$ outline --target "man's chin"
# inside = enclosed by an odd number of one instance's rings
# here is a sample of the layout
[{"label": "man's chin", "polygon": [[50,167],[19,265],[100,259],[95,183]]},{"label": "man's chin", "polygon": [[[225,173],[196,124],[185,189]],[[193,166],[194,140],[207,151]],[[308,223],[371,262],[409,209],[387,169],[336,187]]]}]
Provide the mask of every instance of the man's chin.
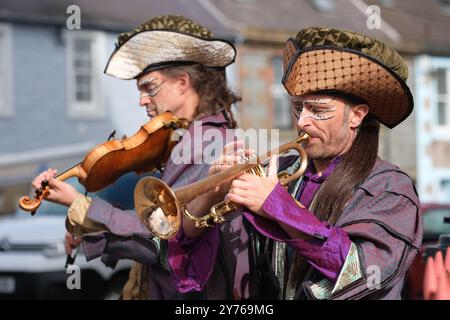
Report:
[{"label": "man's chin", "polygon": [[150,111],[152,112],[147,112],[147,116],[151,119],[157,116],[159,114],[155,111]]},{"label": "man's chin", "polygon": [[323,157],[323,155],[317,147],[318,146],[310,145],[309,144],[305,146],[304,149],[309,159],[314,160],[321,160]]}]

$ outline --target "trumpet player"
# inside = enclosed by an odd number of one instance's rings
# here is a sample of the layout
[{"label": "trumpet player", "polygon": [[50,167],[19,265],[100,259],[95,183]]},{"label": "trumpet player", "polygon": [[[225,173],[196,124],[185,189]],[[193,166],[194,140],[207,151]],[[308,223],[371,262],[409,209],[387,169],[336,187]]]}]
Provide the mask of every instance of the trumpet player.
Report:
[{"label": "trumpet player", "polygon": [[[413,109],[413,98],[406,83],[408,72],[407,64],[398,53],[377,39],[355,32],[319,27],[310,27],[299,31],[296,36],[286,42],[284,53],[284,74],[282,82],[292,99],[292,112],[297,122],[297,131],[309,134],[311,140],[304,145],[309,161],[307,169],[301,178],[284,187],[280,184],[277,173],[281,170],[290,172],[298,165],[299,159],[293,156],[271,160],[267,175],[242,174],[229,184],[194,201],[187,207],[196,215],[212,205],[209,200],[220,195],[244,207],[241,211],[229,214],[228,222],[205,230],[196,228],[190,219],[184,219],[181,230],[173,241],[169,241],[168,259],[172,276],[180,292],[200,291],[207,298],[216,297],[240,299],[254,298],[293,299],[400,299],[407,271],[419,250],[422,239],[422,225],[418,195],[410,177],[394,165],[377,157],[380,124],[392,129],[406,119]],[[210,168],[209,173],[214,174],[230,167],[229,160],[236,156],[234,144],[225,148],[224,153]]]}]

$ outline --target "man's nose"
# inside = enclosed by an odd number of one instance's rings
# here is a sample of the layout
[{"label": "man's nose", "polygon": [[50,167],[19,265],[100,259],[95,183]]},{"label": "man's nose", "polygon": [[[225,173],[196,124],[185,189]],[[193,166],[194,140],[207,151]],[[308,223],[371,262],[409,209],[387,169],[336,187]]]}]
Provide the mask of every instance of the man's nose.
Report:
[{"label": "man's nose", "polygon": [[305,128],[312,125],[312,118],[310,117],[305,117],[302,113],[301,115],[297,121],[297,126],[300,130],[304,130],[304,128]]},{"label": "man's nose", "polygon": [[144,107],[151,103],[151,97],[147,95],[141,95],[139,98],[139,105],[142,107]]}]

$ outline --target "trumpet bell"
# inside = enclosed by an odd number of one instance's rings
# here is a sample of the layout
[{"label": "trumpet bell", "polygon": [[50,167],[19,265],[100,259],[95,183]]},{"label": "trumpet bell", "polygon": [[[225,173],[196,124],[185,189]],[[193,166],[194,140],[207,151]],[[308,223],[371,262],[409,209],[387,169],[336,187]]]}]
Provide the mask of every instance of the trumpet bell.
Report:
[{"label": "trumpet bell", "polygon": [[154,235],[166,240],[174,237],[181,225],[181,206],[176,196],[169,186],[161,180],[153,177],[143,177],[137,184],[135,188],[134,195],[135,206],[136,212],[142,223],[147,226]]}]

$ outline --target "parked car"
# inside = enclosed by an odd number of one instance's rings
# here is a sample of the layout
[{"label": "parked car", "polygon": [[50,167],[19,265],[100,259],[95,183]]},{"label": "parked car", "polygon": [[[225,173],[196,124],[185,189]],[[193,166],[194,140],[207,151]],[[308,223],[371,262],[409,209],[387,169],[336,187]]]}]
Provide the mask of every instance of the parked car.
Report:
[{"label": "parked car", "polygon": [[[105,266],[99,258],[87,262],[82,250],[80,249],[74,264],[80,268],[81,273],[81,289],[68,289],[67,280],[74,272],[67,273],[65,268],[66,256],[64,249],[65,223],[67,208],[44,200],[34,217],[18,208],[16,213],[0,220],[0,299],[114,299],[119,297],[122,288],[128,277],[129,270],[132,264],[131,260],[121,260],[114,269]],[[97,195],[123,209],[130,209],[134,207],[133,195],[135,186],[140,177],[132,173],[121,177],[115,184],[101,191]],[[82,187],[74,178],[68,181],[80,191]]]},{"label": "parked car", "polygon": [[424,227],[424,233],[421,251],[414,261],[410,269],[406,284],[404,296],[407,299],[416,300],[423,299],[423,284],[426,260],[425,261],[424,253],[428,247],[438,246],[439,236],[443,234],[450,234],[450,223],[444,223],[444,218],[450,217],[450,205],[438,204],[428,204],[422,206],[422,212]]}]

